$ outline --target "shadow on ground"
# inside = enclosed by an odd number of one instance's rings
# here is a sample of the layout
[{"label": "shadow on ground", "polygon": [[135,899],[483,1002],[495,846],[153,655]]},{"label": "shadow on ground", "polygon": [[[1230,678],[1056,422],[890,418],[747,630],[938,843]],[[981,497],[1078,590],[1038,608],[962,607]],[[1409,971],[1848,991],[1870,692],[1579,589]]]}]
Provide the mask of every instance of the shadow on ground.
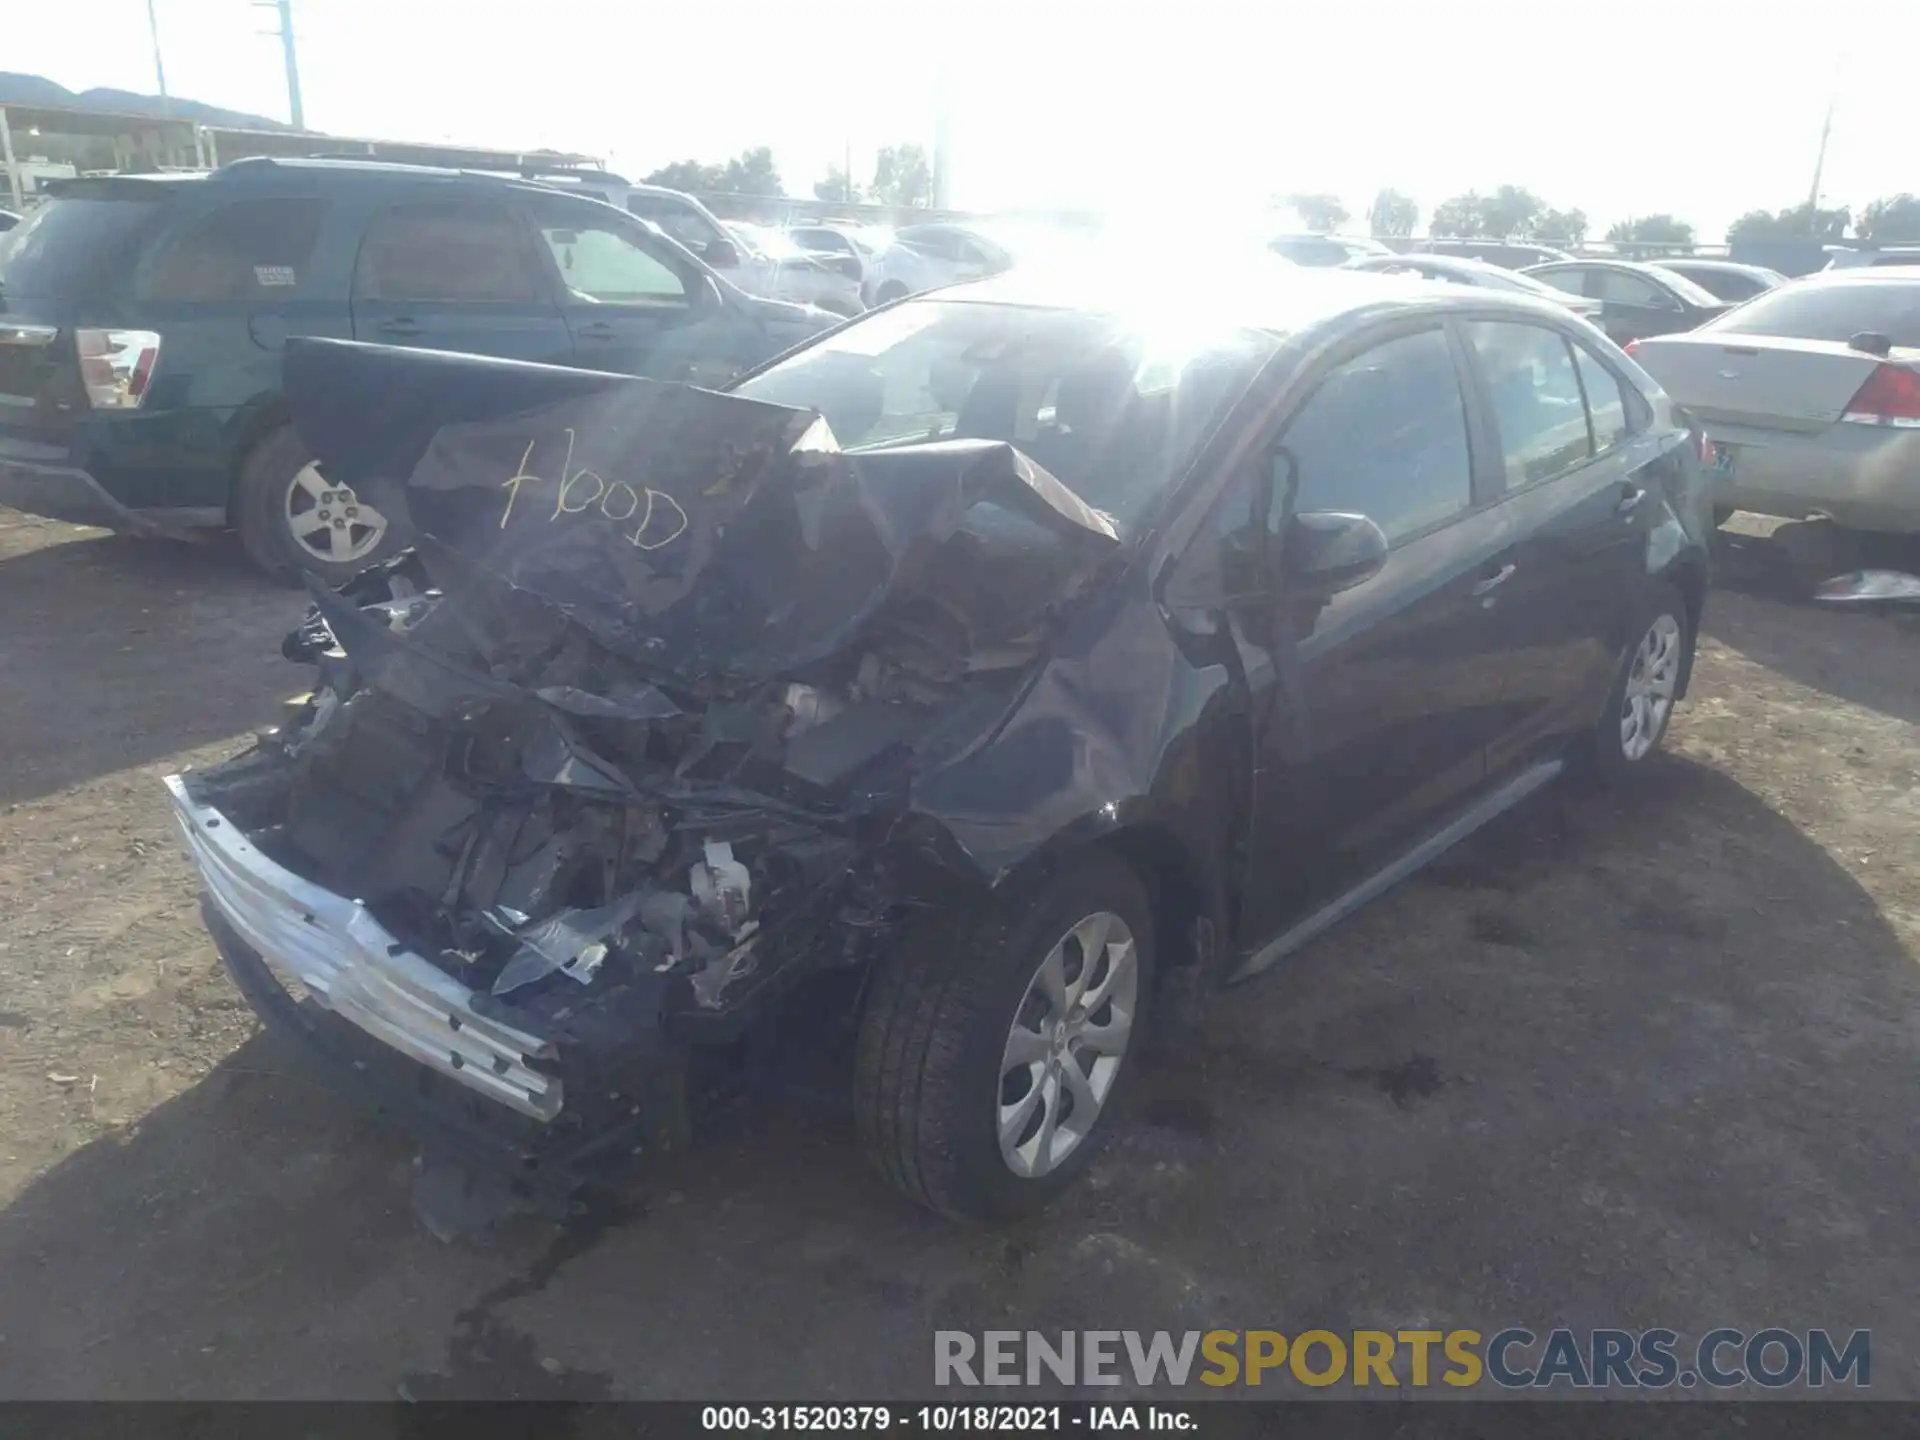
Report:
[{"label": "shadow on ground", "polygon": [[1860,887],[1793,826],[1720,772],[1666,757],[1610,797],[1551,789],[1215,1012],[1197,1044],[1140,1074],[1130,1123],[1084,1184],[1047,1216],[1004,1231],[956,1230],[897,1201],[862,1169],[845,1116],[764,1104],[567,1234],[529,1224],[484,1253],[439,1246],[410,1219],[408,1147],[296,1077],[276,1044],[258,1038],[122,1138],[89,1145],[31,1185],[0,1220],[0,1396],[622,1396],[854,1398],[929,1392],[934,1328],[1478,1328],[1529,1325],[1873,1327],[1876,1395],[1914,1396],[1920,1257],[1911,1243],[1912,1103],[1920,1075],[1911,1038],[1920,974]]},{"label": "shadow on ground", "polygon": [[42,524],[76,538],[0,557],[0,735],[7,737],[5,763],[0,768],[0,804],[49,795],[97,777],[232,736],[272,719],[275,700],[299,688],[300,676],[279,656],[279,641],[304,610],[304,597],[259,575],[224,536],[199,544],[146,541]]}]

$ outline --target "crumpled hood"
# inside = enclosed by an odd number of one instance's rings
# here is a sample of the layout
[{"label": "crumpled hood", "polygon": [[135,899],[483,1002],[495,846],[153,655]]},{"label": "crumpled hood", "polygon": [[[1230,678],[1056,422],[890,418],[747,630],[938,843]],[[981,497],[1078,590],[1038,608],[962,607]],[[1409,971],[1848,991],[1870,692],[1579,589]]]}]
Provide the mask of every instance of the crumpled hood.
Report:
[{"label": "crumpled hood", "polygon": [[293,340],[286,349],[286,386],[294,423],[330,478],[373,493],[403,485],[426,569],[448,597],[471,595],[499,614],[541,617],[521,638],[562,621],[658,679],[704,695],[795,672],[848,647],[884,612],[920,627],[961,673],[993,663],[982,652],[1031,638],[1054,604],[1075,592],[1120,544],[1113,523],[1011,445],[958,440],[848,456],[815,414],[675,384],[506,361],[320,340]]}]

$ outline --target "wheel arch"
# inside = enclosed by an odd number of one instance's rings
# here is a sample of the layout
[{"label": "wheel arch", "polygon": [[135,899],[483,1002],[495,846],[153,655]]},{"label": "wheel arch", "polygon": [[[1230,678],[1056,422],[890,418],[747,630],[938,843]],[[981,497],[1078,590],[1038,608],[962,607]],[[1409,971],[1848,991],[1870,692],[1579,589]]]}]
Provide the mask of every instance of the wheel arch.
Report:
[{"label": "wheel arch", "polygon": [[239,524],[237,504],[242,477],[249,460],[266,437],[291,421],[289,405],[283,393],[260,398],[237,413],[230,425],[230,441],[226,481],[227,524],[231,527]]},{"label": "wheel arch", "polygon": [[1702,556],[1690,553],[1680,556],[1660,577],[1679,589],[1685,606],[1688,644],[1683,659],[1675,699],[1684,699],[1688,691],[1696,655],[1708,584],[1707,564]]}]

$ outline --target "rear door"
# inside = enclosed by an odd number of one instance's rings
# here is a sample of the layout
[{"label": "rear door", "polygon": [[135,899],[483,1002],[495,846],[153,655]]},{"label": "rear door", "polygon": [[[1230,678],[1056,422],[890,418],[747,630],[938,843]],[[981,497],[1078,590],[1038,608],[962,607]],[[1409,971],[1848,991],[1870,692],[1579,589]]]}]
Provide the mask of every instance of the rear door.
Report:
[{"label": "rear door", "polygon": [[576,204],[558,199],[529,199],[525,205],[546,274],[571,338],[573,362],[585,368],[706,385],[719,385],[766,353],[764,335],[743,310],[727,305],[704,271],[644,226],[607,207]]},{"label": "rear door", "polygon": [[360,246],[353,279],[352,320],[355,340],[471,353],[563,365],[572,360],[573,344],[566,324],[550,294],[531,238],[506,200],[457,198],[408,201],[392,205],[373,215]]},{"label": "rear door", "polygon": [[1548,324],[1469,318],[1462,322],[1504,482],[1504,495],[1494,512],[1509,555],[1498,608],[1503,664],[1498,731],[1489,742],[1488,771],[1497,778],[1549,753],[1598,715],[1624,635],[1644,588],[1647,533],[1660,505],[1636,471],[1658,455],[1638,440],[1649,418],[1640,399],[1593,349]]},{"label": "rear door", "polygon": [[[1310,904],[1330,899],[1391,860],[1466,802],[1483,780],[1485,751],[1499,718],[1499,595],[1486,584],[1506,562],[1483,482],[1478,480],[1456,345],[1442,326],[1433,323],[1376,340],[1331,368],[1276,438],[1267,461],[1276,477],[1272,508],[1257,517],[1224,513],[1226,534],[1261,522],[1279,541],[1289,512],[1364,512],[1382,526],[1393,548],[1378,575],[1318,606],[1276,601],[1270,649],[1249,633],[1258,760],[1248,854],[1246,938],[1254,943],[1272,936]],[[1287,477],[1299,482],[1289,511]]]},{"label": "rear door", "polygon": [[1639,338],[1687,330],[1695,323],[1695,317],[1677,297],[1645,276],[1626,271],[1597,267],[1588,271],[1586,294],[1603,302],[1600,326],[1613,342],[1623,346]]}]

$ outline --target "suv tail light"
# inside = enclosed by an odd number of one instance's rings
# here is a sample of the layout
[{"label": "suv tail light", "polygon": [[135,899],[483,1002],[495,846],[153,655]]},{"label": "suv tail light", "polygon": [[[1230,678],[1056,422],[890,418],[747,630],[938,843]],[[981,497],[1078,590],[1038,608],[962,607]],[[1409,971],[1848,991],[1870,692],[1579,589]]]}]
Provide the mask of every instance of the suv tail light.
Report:
[{"label": "suv tail light", "polygon": [[1635,354],[1640,344],[1638,338],[1630,341],[1623,347],[1624,353],[1631,355]]},{"label": "suv tail light", "polygon": [[1841,418],[1845,422],[1906,427],[1920,427],[1920,374],[1903,366],[1882,362],[1874,371],[1849,403]]},{"label": "suv tail light", "polygon": [[161,336],[149,331],[81,328],[75,332],[83,382],[93,409],[138,409],[149,385],[161,344]]}]

